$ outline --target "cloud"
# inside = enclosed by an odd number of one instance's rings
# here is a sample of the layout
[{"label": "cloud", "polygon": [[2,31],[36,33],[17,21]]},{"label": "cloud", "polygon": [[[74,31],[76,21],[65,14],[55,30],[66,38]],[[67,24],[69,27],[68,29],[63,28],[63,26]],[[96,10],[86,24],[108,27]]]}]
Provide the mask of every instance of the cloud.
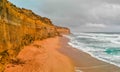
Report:
[{"label": "cloud", "polygon": [[[22,0],[11,0],[9,1],[13,1],[17,4],[22,6],[23,7],[31,9],[35,12],[40,15],[45,16],[49,18],[53,21],[54,24],[61,26],[65,26],[70,27],[72,31],[104,31],[118,31],[118,28],[120,32],[120,0],[31,0],[26,2]],[[100,28],[99,30],[97,29]],[[117,30],[116,28],[117,26]]]},{"label": "cloud", "polygon": [[116,4],[102,3],[104,4],[102,4],[99,6],[92,9],[91,8],[91,12],[90,12],[93,16],[102,17],[100,16],[105,17],[110,17],[108,18],[119,16],[120,14],[120,5]]},{"label": "cloud", "polygon": [[91,11],[90,9],[88,14],[90,15],[87,15],[91,17],[88,17],[87,21],[88,20],[91,22],[96,23],[100,23],[110,25],[117,25],[115,24],[120,25],[120,20],[119,22],[120,16],[120,5],[118,4],[106,3],[104,2],[98,6],[91,8]]},{"label": "cloud", "polygon": [[101,28],[105,28],[107,26],[105,24],[101,24],[91,23],[87,23],[86,26],[89,27]]}]

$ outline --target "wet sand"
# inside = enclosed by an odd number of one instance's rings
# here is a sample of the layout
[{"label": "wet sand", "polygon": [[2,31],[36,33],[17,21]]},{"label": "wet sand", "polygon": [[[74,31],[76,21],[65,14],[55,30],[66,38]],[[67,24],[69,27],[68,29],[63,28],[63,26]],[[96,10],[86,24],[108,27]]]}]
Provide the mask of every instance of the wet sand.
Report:
[{"label": "wet sand", "polygon": [[74,63],[77,70],[82,70],[84,72],[120,72],[120,67],[118,67],[114,65],[101,61],[93,57],[92,57],[88,54],[77,49],[72,47],[67,44],[69,40],[70,39],[68,39],[64,37],[63,36],[60,40],[62,48],[58,49],[58,51],[59,51],[65,55],[67,55]]}]

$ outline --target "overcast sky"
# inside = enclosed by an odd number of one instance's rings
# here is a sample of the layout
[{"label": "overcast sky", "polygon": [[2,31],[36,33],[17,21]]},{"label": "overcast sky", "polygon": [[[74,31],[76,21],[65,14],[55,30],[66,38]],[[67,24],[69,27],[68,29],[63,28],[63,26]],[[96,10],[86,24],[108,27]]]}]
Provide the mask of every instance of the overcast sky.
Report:
[{"label": "overcast sky", "polygon": [[120,32],[120,0],[8,0],[10,1],[16,5],[20,7],[22,7],[27,8],[32,10],[36,13],[42,16],[44,16],[50,18],[54,24],[58,25],[63,26],[69,27],[72,31],[73,32],[107,32]]}]

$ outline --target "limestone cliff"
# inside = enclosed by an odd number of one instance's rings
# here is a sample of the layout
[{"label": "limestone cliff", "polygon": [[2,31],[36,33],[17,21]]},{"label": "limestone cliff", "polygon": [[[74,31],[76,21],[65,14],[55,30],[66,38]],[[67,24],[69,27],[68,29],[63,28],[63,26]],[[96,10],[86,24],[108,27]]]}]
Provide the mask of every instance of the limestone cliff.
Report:
[{"label": "limestone cliff", "polygon": [[42,17],[37,15],[30,10],[25,9],[23,8],[19,8],[14,5],[6,0],[0,0],[0,72],[2,72],[4,70],[4,66],[8,63],[9,63],[14,60],[16,60],[15,58],[16,56],[22,48],[22,47],[31,43],[35,40],[39,40],[44,39],[49,37],[53,37],[60,34],[58,33],[61,32],[56,29],[59,27],[54,26],[50,20],[51,19],[45,18],[47,17]]},{"label": "limestone cliff", "polygon": [[70,29],[65,27],[56,26],[57,33],[58,31],[59,33],[60,34],[70,34]]}]

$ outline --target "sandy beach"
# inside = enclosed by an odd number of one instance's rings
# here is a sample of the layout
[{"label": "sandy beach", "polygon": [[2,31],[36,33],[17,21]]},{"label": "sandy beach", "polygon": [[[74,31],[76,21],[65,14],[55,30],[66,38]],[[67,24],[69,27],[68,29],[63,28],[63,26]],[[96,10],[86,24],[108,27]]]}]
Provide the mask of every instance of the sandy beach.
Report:
[{"label": "sandy beach", "polygon": [[81,72],[78,70],[81,70],[83,72],[120,72],[120,68],[116,66],[110,64],[96,59],[90,56],[90,55],[83,52],[75,48],[73,48],[67,44],[69,40],[67,38],[63,37],[56,37],[54,38],[50,38],[40,41],[36,41],[32,44],[28,46],[25,46],[23,50],[21,51],[17,57],[18,58],[25,62],[24,64],[17,64],[19,65],[13,64],[8,64],[6,67],[5,72],[75,72],[75,68],[76,70],[76,72]]},{"label": "sandy beach", "polygon": [[60,40],[59,42],[60,38],[58,37],[54,37],[56,38],[50,38],[40,41],[36,41],[32,44],[28,46],[25,46],[23,50],[21,51],[17,57],[18,58],[26,63],[22,64],[14,65],[16,64],[10,64],[6,66],[5,72],[74,72],[74,66],[70,59],[68,57],[57,51],[60,47],[61,49]]}]

